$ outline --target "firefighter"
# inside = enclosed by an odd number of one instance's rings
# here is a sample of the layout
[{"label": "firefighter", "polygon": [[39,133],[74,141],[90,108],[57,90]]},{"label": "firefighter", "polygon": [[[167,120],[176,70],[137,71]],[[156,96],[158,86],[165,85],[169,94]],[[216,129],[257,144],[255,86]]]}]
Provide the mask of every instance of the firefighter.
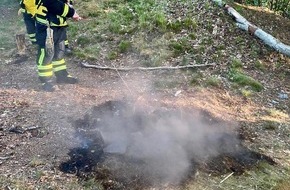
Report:
[{"label": "firefighter", "polygon": [[22,13],[24,22],[25,24],[27,33],[32,44],[36,44],[36,25],[35,20],[32,14],[25,9],[25,4],[24,6],[23,0],[21,0],[20,3],[20,8],[19,13]]},{"label": "firefighter", "polygon": [[[20,3],[20,10],[19,14],[22,13],[24,22],[26,27],[27,33],[32,44],[36,44],[36,26],[35,19],[32,14],[28,12],[25,8],[25,6],[23,2],[23,0],[21,0]],[[68,39],[67,38],[67,33],[66,31],[65,38],[65,54],[67,54],[68,55],[72,53],[72,49],[70,48]],[[67,3],[71,6],[73,5],[73,1],[71,0],[61,0],[65,3]],[[66,26],[68,26],[67,23]]]},{"label": "firefighter", "polygon": [[[54,86],[52,82],[53,73],[56,77],[56,82],[59,83],[74,84],[78,82],[77,79],[69,75],[64,57],[65,45],[64,40],[65,42],[66,27],[63,25],[66,17],[71,17],[75,20],[80,20],[81,18],[71,6],[58,0],[34,0],[37,8],[35,12],[36,26],[36,37],[38,46],[37,65],[39,78],[41,82],[43,90],[50,92],[54,91]],[[29,2],[32,0],[23,0]],[[32,7],[31,9],[36,9]]]},{"label": "firefighter", "polygon": [[[70,55],[72,52],[72,48],[71,50],[67,35],[67,30],[66,28],[65,41],[65,53],[66,55]],[[63,2],[68,4],[70,7],[73,7],[73,1],[71,0],[63,0]]]}]

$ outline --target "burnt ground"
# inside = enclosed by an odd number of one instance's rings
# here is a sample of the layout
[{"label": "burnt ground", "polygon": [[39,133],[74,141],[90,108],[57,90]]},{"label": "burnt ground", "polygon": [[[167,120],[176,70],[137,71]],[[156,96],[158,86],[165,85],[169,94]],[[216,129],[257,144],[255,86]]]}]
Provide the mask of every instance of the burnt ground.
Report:
[{"label": "burnt ground", "polygon": [[[150,113],[136,110],[134,106],[122,101],[109,101],[95,107],[81,119],[76,120],[73,125],[76,131],[75,135],[80,138],[82,142],[80,147],[71,149],[69,153],[70,159],[59,166],[60,170],[66,173],[72,173],[83,179],[94,177],[98,180],[102,179],[102,183],[106,189],[145,189],[152,186],[159,186],[163,184],[176,184],[180,185],[190,179],[194,179],[197,172],[199,170],[216,175],[220,175],[233,172],[237,175],[241,175],[247,170],[253,169],[258,166],[261,161],[272,165],[276,164],[271,157],[254,152],[242,145],[239,134],[233,132],[232,123],[227,123],[217,119],[210,117],[209,113],[201,113],[197,110],[183,110],[157,109]],[[178,169],[172,165],[173,164],[177,165]],[[182,157],[184,153],[187,158]],[[186,167],[181,166],[186,163]],[[184,134],[185,131],[190,134]],[[116,135],[117,137],[111,138]]]}]

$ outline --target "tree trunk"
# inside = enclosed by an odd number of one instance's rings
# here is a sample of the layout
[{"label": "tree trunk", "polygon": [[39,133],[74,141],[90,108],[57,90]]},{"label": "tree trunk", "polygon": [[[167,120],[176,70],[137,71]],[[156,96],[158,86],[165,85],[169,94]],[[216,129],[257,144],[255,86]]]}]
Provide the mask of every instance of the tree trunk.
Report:
[{"label": "tree trunk", "polygon": [[25,34],[17,34],[16,37],[15,36],[18,51],[18,55],[25,55],[26,53],[25,37]]},{"label": "tree trunk", "polygon": [[235,19],[236,23],[236,24],[239,28],[249,32],[249,33],[254,35],[263,41],[264,43],[273,48],[277,51],[281,53],[290,57],[290,46],[283,43],[271,35],[267,33],[261,29],[256,26],[252,24],[248,21],[242,16],[233,8],[230,6],[226,4],[221,0],[212,0],[216,3],[221,7],[223,7],[227,12],[230,15]]}]

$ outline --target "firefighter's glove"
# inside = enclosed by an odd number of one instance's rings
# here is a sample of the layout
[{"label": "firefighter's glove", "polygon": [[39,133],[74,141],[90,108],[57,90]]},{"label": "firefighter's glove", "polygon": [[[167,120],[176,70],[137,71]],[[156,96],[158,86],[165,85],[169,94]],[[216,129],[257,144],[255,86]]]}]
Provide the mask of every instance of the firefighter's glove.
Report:
[{"label": "firefighter's glove", "polygon": [[18,11],[18,16],[20,16],[22,14],[23,10],[21,7]]},{"label": "firefighter's glove", "polygon": [[37,10],[37,14],[39,15],[46,16],[48,12],[46,7],[45,7],[41,5],[41,7],[40,5],[38,9]]}]

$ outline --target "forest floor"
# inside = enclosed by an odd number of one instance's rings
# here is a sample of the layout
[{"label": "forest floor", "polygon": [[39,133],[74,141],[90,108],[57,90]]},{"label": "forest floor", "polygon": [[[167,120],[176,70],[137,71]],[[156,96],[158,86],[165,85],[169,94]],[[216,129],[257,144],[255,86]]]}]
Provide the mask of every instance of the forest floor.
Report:
[{"label": "forest floor", "polygon": [[[235,50],[226,53],[222,58],[236,56],[243,62],[242,70],[264,85],[261,91],[248,94],[237,87],[233,88],[224,75],[230,65],[226,63],[197,69],[181,70],[132,71],[99,70],[82,67],[80,63],[85,61],[74,55],[66,57],[69,72],[80,80],[76,85],[56,85],[56,91],[52,93],[42,91],[38,81],[35,63],[35,47],[29,45],[26,59],[15,55],[16,47],[9,49],[2,40],[0,66],[0,189],[176,189],[289,189],[290,167],[290,124],[289,120],[290,106],[290,59],[266,47],[257,39],[237,29],[232,29],[241,37],[233,43],[240,43],[244,48],[256,46],[252,49]],[[272,33],[284,42],[290,44],[289,29],[290,21],[274,14],[248,7],[246,11],[240,7],[244,14],[247,10],[247,18]],[[96,130],[100,130],[115,125],[108,135],[120,145],[124,142],[117,137],[124,135],[123,125],[138,128],[129,130],[129,135],[142,134],[143,141],[133,138],[135,145],[128,146],[125,154],[106,152]],[[99,60],[104,64],[132,65],[139,60],[134,53],[129,52],[120,56],[115,60]],[[183,166],[179,159],[183,158],[175,144],[165,143],[168,137],[173,137],[179,142],[186,140],[186,148],[179,144],[182,150],[191,150],[183,153],[190,159],[185,170],[179,171]],[[17,23],[15,5],[8,9],[1,7],[1,25],[10,19]],[[231,43],[233,38],[224,33],[223,42]],[[219,76],[220,82],[209,80],[210,76]],[[162,128],[167,125],[173,127],[172,131]],[[9,35],[9,27],[1,29]],[[95,153],[94,145],[102,149]],[[103,121],[102,126],[97,126],[98,122]],[[154,156],[143,153],[154,152]],[[202,77],[194,72],[202,72]],[[166,166],[157,171],[160,165]],[[205,58],[211,52],[205,52]],[[15,33],[11,26],[10,33]],[[194,84],[191,77],[196,77]],[[131,150],[138,150],[140,155]],[[135,116],[139,122],[134,123]],[[151,131],[150,127],[159,129]],[[152,180],[157,176],[160,180]],[[129,106],[119,106],[124,103]],[[195,143],[199,148],[189,143]],[[85,131],[84,136],[79,134]],[[180,139],[177,134],[182,134]],[[96,140],[99,144],[95,145]]]}]

